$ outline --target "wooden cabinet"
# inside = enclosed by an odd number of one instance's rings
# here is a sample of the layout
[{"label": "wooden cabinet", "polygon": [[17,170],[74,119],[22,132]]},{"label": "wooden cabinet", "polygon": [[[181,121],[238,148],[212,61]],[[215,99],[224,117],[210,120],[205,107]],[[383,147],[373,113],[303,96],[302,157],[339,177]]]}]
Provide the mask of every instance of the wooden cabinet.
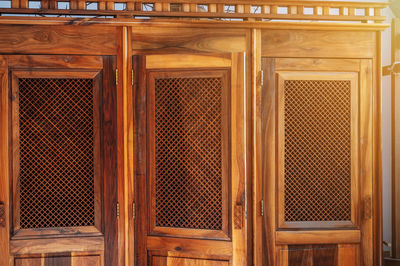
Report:
[{"label": "wooden cabinet", "polygon": [[116,216],[116,208],[109,208],[115,204],[116,187],[114,183],[116,158],[115,147],[115,85],[114,78],[115,58],[110,57],[11,55],[2,58],[4,75],[1,89],[2,103],[2,128],[9,133],[7,142],[2,143],[3,160],[9,161],[9,178],[1,181],[10,186],[7,225],[9,229],[9,238],[4,238],[16,265],[104,265],[104,259],[114,261],[117,257],[114,231]]},{"label": "wooden cabinet", "polygon": [[265,131],[263,136],[263,170],[265,205],[264,232],[267,244],[268,261],[275,265],[373,265],[373,248],[372,205],[372,107],[372,61],[367,59],[313,59],[263,58],[262,65],[265,72],[264,80],[262,109],[263,115],[262,127]]},{"label": "wooden cabinet", "polygon": [[246,229],[244,193],[245,166],[243,145],[244,141],[244,128],[240,125],[244,120],[244,79],[243,66],[245,58],[242,53],[221,55],[203,54],[197,55],[189,54],[145,55],[133,57],[137,81],[134,90],[136,104],[134,114],[137,122],[135,126],[136,138],[135,145],[139,171],[136,171],[136,197],[137,216],[136,221],[136,265],[223,265],[228,264],[245,265],[243,238]]},{"label": "wooden cabinet", "polygon": [[[20,18],[2,18],[0,28],[0,213],[0,265],[139,265],[258,265],[278,266],[315,265],[381,265],[381,136],[379,58],[380,31],[386,27],[375,23],[352,24],[267,21],[224,21],[97,19],[51,18],[33,20],[34,25]],[[322,16],[327,20],[330,4],[309,1],[321,13],[306,18]],[[238,8],[236,14],[226,13],[229,18],[245,12],[250,5],[232,4]],[[277,12],[279,6],[263,3],[262,12]],[[278,15],[292,18],[301,6],[294,5],[287,8],[292,13]],[[223,4],[218,3],[207,13],[224,10]],[[139,5],[128,6],[140,15]],[[157,4],[156,9],[168,7],[169,3]],[[347,6],[339,12],[356,10]],[[354,18],[343,14],[334,18]]]}]

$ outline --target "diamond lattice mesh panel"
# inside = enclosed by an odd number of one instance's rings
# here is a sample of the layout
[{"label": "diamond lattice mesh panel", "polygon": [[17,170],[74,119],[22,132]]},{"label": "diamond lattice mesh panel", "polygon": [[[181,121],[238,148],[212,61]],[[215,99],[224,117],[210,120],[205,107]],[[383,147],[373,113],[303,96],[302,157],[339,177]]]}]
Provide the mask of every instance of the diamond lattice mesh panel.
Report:
[{"label": "diamond lattice mesh panel", "polygon": [[222,107],[222,78],[164,78],[155,80],[155,93],[156,163],[156,226],[169,227],[222,230]]},{"label": "diamond lattice mesh panel", "polygon": [[351,126],[350,122],[351,116],[351,81],[311,80],[285,80],[284,85],[284,125],[285,129],[284,144],[285,153],[284,158],[285,204],[285,221],[347,221],[351,219]]},{"label": "diamond lattice mesh panel", "polygon": [[94,143],[93,120],[93,81],[89,79],[71,79],[23,78],[19,81],[19,103],[20,143],[20,228],[38,228],[84,226],[94,225]]}]

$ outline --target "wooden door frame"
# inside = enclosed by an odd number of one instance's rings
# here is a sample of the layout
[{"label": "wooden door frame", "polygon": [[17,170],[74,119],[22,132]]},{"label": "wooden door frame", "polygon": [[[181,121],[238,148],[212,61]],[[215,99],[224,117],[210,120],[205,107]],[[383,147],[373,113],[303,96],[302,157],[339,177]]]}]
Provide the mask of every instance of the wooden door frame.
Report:
[{"label": "wooden door frame", "polygon": [[48,245],[49,239],[23,240],[10,240],[10,228],[12,223],[11,200],[11,180],[10,171],[11,163],[9,151],[11,134],[10,130],[2,130],[0,134],[1,145],[0,150],[1,155],[0,166],[2,173],[0,183],[0,201],[5,202],[6,224],[5,228],[0,226],[0,234],[6,243],[1,242],[2,247],[0,251],[0,265],[13,264],[15,255],[34,254],[47,254],[61,252],[88,252],[93,255],[94,251],[106,265],[117,265],[118,255],[118,241],[117,210],[116,206],[117,200],[117,148],[116,141],[117,123],[115,78],[116,56],[89,56],[49,55],[10,55],[0,57],[0,79],[1,83],[0,92],[0,109],[2,113],[1,128],[8,128],[11,120],[10,109],[12,100],[10,91],[11,77],[8,73],[17,70],[37,70],[42,71],[56,69],[66,71],[73,69],[89,73],[98,72],[101,78],[99,82],[102,88],[100,98],[108,100],[102,101],[101,122],[103,126],[103,132],[102,136],[104,145],[102,145],[103,153],[102,173],[104,185],[101,193],[109,197],[102,196],[103,200],[102,220],[104,221],[101,230],[105,236],[88,236],[80,238],[67,237],[55,238],[51,241],[53,245]]}]

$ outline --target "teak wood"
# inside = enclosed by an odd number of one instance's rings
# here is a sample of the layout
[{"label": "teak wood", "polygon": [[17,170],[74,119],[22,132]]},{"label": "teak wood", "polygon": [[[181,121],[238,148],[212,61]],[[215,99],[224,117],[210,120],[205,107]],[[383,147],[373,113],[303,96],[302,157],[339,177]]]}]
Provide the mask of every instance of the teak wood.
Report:
[{"label": "teak wood", "polygon": [[[0,9],[1,13],[111,15],[119,18],[35,17],[0,17],[0,123],[5,130],[0,130],[0,207],[4,206],[4,222],[0,221],[0,265],[300,265],[381,265],[381,223],[380,42],[380,30],[385,29],[380,11],[386,4],[315,1],[232,2],[233,13],[224,12],[226,3],[219,1],[186,3],[181,1],[141,2],[127,1],[125,11],[115,10],[114,1],[98,1],[98,10],[86,10],[83,1],[70,1],[70,10],[59,10],[54,2],[41,1],[42,10],[28,8],[29,1],[13,1],[10,9]],[[18,122],[21,118],[17,99],[19,78],[56,79],[94,79],[98,99],[93,116],[96,126],[94,166],[96,170],[96,223],[92,226],[17,230],[19,206],[17,179],[18,161]],[[348,216],[343,220],[316,221],[287,219],[285,177],[289,166],[285,165],[285,130],[292,129],[285,124],[287,88],[295,89],[299,81],[305,82],[300,93],[319,84],[340,84],[350,100],[347,123],[350,143],[337,151],[349,153],[348,190],[334,191],[351,197],[344,209]],[[174,206],[164,202],[185,203],[166,216],[160,215],[160,209]],[[172,192],[171,185],[164,183],[171,177],[185,183]],[[211,227],[202,227],[195,223],[206,218],[218,219]],[[321,23],[316,20],[355,20],[363,23]],[[208,140],[214,134],[220,142],[202,147],[199,143]],[[221,94],[220,110],[217,98],[208,98],[208,93],[220,90]],[[207,175],[220,168],[220,179],[206,180]],[[165,169],[186,173],[180,176],[172,172],[164,176],[156,172]],[[213,117],[221,120],[221,134],[217,133]],[[338,184],[336,176],[332,174],[325,186]],[[290,113],[297,119],[304,119],[306,111]],[[321,210],[336,210],[328,205],[337,201],[331,199]],[[273,21],[274,19],[300,19],[304,22]],[[203,127],[191,135],[191,129],[205,121]],[[300,104],[307,102],[309,97],[297,96]],[[183,193],[180,201],[174,200],[173,193]],[[212,20],[208,18],[239,19],[246,21]],[[338,101],[340,95],[317,105]],[[306,122],[293,127],[298,134]],[[324,131],[311,128],[309,133],[318,134]],[[296,182],[301,179],[298,173],[290,177]],[[135,19],[131,16],[147,16],[153,19]],[[307,202],[305,194],[292,192]],[[217,108],[212,117],[206,108]],[[145,4],[154,6],[152,11],[145,11]],[[177,146],[171,144],[175,139],[184,143]],[[159,92],[176,92],[159,97]],[[306,167],[308,161],[304,161],[297,166]],[[170,193],[163,193],[161,188],[168,188]],[[262,8],[259,14],[253,6]],[[316,120],[324,116],[315,113]],[[215,180],[221,180],[220,190]],[[185,226],[191,221],[197,226]],[[316,164],[322,160],[309,159]],[[326,149],[330,155],[335,149]],[[210,164],[201,168],[203,162]]]}]

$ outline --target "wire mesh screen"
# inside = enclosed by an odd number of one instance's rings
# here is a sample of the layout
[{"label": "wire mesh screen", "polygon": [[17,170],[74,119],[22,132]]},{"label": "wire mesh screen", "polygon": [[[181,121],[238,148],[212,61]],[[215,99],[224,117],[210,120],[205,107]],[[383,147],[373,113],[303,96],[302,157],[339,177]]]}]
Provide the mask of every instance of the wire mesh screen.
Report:
[{"label": "wire mesh screen", "polygon": [[284,85],[284,126],[285,130],[284,143],[284,159],[285,221],[351,221],[351,103],[351,81],[311,80],[285,80]]},{"label": "wire mesh screen", "polygon": [[59,79],[37,78],[20,78],[19,83],[20,172],[19,178],[20,204],[20,228],[39,228],[89,226],[94,225],[94,134],[93,79]]},{"label": "wire mesh screen", "polygon": [[155,81],[155,127],[156,195],[156,225],[162,227],[168,227],[221,230],[222,226],[222,93],[222,78],[162,78]]}]

